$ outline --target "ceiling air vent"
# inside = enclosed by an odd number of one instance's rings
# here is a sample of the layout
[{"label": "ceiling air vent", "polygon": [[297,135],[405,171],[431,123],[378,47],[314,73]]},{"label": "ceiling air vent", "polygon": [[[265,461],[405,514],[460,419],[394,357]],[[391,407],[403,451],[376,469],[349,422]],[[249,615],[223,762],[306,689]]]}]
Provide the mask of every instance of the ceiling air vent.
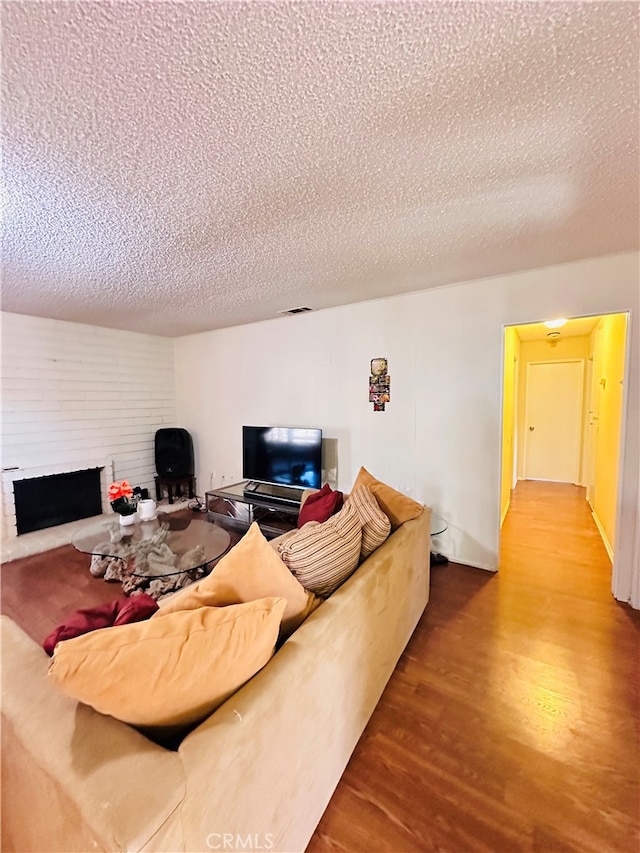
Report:
[{"label": "ceiling air vent", "polygon": [[300,307],[278,311],[277,313],[281,315],[294,315],[309,312],[313,310],[309,307],[303,306],[305,307]]}]

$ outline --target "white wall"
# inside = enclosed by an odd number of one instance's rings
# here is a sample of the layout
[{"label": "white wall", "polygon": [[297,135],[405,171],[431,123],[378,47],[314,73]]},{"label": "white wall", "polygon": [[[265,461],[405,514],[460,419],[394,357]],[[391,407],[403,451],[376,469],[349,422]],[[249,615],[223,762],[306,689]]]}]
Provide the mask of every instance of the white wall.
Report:
[{"label": "white wall", "polygon": [[[639,371],[638,317],[639,285],[638,254],[628,253],[446,287],[403,296],[181,338],[176,341],[177,421],[193,433],[200,494],[209,486],[211,471],[217,485],[223,475],[241,479],[241,424],[322,426],[326,437],[338,439],[338,487],[349,489],[361,463],[378,477],[429,504],[450,522],[441,549],[456,561],[491,569],[497,566],[499,534],[502,350],[503,325],[538,321],[557,315],[569,317],[631,310],[630,336],[631,381],[627,395],[626,435],[615,583],[616,597],[626,601],[631,594],[633,538],[638,489]],[[392,397],[385,413],[374,413],[368,399],[369,361],[378,356],[388,357]]]},{"label": "white wall", "polygon": [[[11,535],[15,521],[12,497],[12,480],[65,470],[93,462],[97,465],[112,459],[114,476],[144,487],[152,487],[155,469],[153,444],[156,428],[175,425],[175,393],[173,343],[171,339],[7,313],[2,313],[2,469],[17,467],[19,471],[3,473],[3,535]],[[104,495],[103,510],[109,508]]]}]

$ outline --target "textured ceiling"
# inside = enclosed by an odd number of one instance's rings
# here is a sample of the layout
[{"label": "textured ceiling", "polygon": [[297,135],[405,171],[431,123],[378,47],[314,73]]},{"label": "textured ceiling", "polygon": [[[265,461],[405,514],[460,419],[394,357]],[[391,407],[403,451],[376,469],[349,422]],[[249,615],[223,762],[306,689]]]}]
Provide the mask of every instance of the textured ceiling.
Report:
[{"label": "textured ceiling", "polygon": [[638,8],[635,2],[573,3],[367,2],[36,2],[2,2],[4,204],[2,310],[176,336],[273,317],[280,310],[304,305],[317,309],[635,248],[638,243]]}]

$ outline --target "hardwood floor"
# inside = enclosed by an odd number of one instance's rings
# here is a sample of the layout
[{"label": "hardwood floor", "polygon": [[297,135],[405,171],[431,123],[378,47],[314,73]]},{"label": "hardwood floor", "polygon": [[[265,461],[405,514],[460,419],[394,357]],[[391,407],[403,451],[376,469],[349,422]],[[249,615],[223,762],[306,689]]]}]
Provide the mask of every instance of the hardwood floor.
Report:
[{"label": "hardwood floor", "polygon": [[361,740],[309,846],[308,853],[327,851],[452,851],[635,851],[639,850],[638,653],[640,614],[610,596],[610,563],[580,488],[556,484],[526,482],[517,485],[503,530],[500,570],[496,575],[454,564],[432,567],[432,598]]},{"label": "hardwood floor", "polygon": [[[88,555],[79,552],[71,544],[42,553],[5,563],[0,567],[0,611],[14,619],[38,644],[73,611],[112,601],[122,595],[120,583],[109,583],[91,576],[88,570],[90,559]],[[206,523],[206,515],[194,513],[189,510],[181,510],[175,514],[177,518],[187,517],[198,523]],[[233,544],[239,537],[236,531],[230,530]]]},{"label": "hardwood floor", "polygon": [[[454,564],[433,567],[431,600],[346,770],[308,848],[308,853],[329,851],[395,853],[436,850],[463,853],[467,851],[637,851],[639,824],[638,683],[640,614],[611,598],[610,564],[580,488],[526,481],[517,487],[503,528],[500,571],[496,574]],[[116,598],[120,589],[88,575],[88,558],[69,546],[2,566],[2,607],[39,642],[73,609]]]}]

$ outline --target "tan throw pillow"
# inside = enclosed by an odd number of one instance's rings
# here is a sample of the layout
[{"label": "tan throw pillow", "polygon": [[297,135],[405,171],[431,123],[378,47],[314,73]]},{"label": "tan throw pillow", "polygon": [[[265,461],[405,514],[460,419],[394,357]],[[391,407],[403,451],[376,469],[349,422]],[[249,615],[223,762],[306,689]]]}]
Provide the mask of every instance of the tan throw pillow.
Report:
[{"label": "tan throw pillow", "polygon": [[389,536],[391,529],[390,520],[382,511],[373,495],[366,486],[358,486],[350,494],[346,504],[353,504],[360,518],[362,525],[362,540],[360,556],[360,560],[363,560],[379,547]]},{"label": "tan throw pillow", "polygon": [[210,575],[160,602],[155,619],[176,611],[196,609],[205,606],[226,606],[273,596],[286,598],[286,607],[281,627],[281,639],[291,634],[320,602],[312,593],[307,591],[291,573],[278,554],[269,544],[255,521],[245,535],[217,564]]},{"label": "tan throw pillow", "polygon": [[355,506],[347,506],[323,523],[309,522],[280,545],[280,555],[292,573],[305,588],[323,597],[331,595],[353,572],[358,565],[362,539],[361,522]]},{"label": "tan throw pillow", "polygon": [[162,618],[99,630],[58,643],[48,673],[63,692],[103,713],[136,726],[173,729],[205,718],[267,663],[273,654],[286,601],[280,598],[268,598],[221,609],[208,607],[172,613]]},{"label": "tan throw pillow", "polygon": [[354,483],[353,490],[362,485],[367,486],[375,498],[380,508],[390,520],[392,532],[405,522],[419,516],[424,508],[421,504],[382,482],[378,480],[362,466]]}]

